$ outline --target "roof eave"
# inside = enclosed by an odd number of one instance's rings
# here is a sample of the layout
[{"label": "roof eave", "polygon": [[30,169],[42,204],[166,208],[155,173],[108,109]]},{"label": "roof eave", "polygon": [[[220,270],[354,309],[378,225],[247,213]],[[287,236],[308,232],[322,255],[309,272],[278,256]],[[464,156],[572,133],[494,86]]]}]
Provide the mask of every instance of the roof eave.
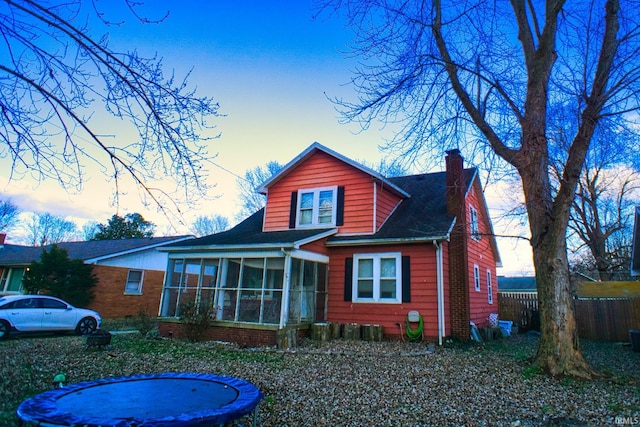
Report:
[{"label": "roof eave", "polygon": [[283,248],[290,249],[298,249],[304,245],[330,236],[337,233],[338,229],[330,229],[302,239],[290,241],[264,243],[242,244],[219,244],[177,247],[166,247],[158,248],[159,251],[166,252],[180,252],[203,251],[203,250],[210,251],[246,250],[258,250],[279,249]]},{"label": "roof eave", "polygon": [[193,236],[185,236],[187,237],[178,238],[174,240],[169,240],[159,243],[148,245],[142,246],[135,248],[123,251],[108,254],[92,258],[83,259],[84,262],[90,264],[98,262],[103,260],[117,257],[147,250],[156,248],[160,251],[160,247],[170,244],[193,239]]},{"label": "roof eave", "polygon": [[439,235],[435,236],[425,236],[401,238],[368,238],[333,241],[327,241],[327,247],[353,246],[374,245],[404,244],[413,243],[430,243],[434,241],[446,241],[450,238],[444,234],[444,236]]}]

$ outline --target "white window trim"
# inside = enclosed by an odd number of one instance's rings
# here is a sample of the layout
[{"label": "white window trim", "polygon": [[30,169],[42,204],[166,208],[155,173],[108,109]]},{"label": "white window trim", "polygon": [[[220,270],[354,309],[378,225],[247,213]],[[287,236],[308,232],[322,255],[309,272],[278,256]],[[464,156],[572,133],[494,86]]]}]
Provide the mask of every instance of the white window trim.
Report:
[{"label": "white window trim", "polygon": [[[332,186],[328,187],[323,187],[298,190],[296,213],[296,228],[318,228],[335,227],[337,220],[337,190],[337,186]],[[323,191],[332,191],[332,218],[330,223],[319,223],[319,193]],[[311,224],[300,224],[301,216],[301,208],[302,194],[304,193],[313,193],[313,198],[312,219]]]},{"label": "white window trim", "polygon": [[481,290],[480,279],[480,275],[479,266],[476,264],[474,264],[474,287],[476,292],[480,292]]},{"label": "white window trim", "polygon": [[[352,290],[352,302],[369,303],[402,303],[402,256],[400,252],[391,252],[389,253],[378,253],[354,254],[353,259]],[[396,299],[380,298],[380,260],[383,258],[395,258],[396,264]],[[373,298],[358,298],[358,263],[362,260],[373,259]]]},{"label": "white window trim", "polygon": [[491,270],[487,269],[487,286],[488,304],[493,304],[493,297],[492,290],[493,286],[492,279],[492,274]]},{"label": "white window trim", "polygon": [[478,212],[474,207],[470,205],[469,208],[469,225],[471,238],[477,241],[481,239],[480,229],[479,228],[479,223]]},{"label": "white window trim", "polygon": [[[144,270],[140,269],[129,269],[127,274],[127,278],[125,284],[125,289],[124,293],[128,295],[140,295],[142,294],[142,290],[144,279]],[[128,285],[130,281],[129,278],[132,271],[138,272],[139,271],[141,273],[137,291],[133,291],[128,289]]]}]

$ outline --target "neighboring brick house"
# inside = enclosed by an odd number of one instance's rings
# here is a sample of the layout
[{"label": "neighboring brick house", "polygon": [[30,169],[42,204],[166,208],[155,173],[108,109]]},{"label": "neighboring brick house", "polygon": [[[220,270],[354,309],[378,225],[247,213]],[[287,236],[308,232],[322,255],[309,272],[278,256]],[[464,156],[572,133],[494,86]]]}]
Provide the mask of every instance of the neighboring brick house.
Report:
[{"label": "neighboring brick house", "polygon": [[418,310],[423,317],[425,336],[440,341],[447,335],[467,340],[470,334],[470,321],[483,326],[490,313],[498,313],[496,273],[499,256],[477,170],[463,168],[463,160],[458,150],[448,151],[446,172],[387,178],[315,142],[258,189],[267,196],[266,207],[228,231],[166,246],[161,250],[169,252],[169,266],[161,304],[162,332],[177,331],[181,304],[187,301],[216,308],[216,319],[209,334],[211,338],[240,342],[247,345],[274,344],[278,330],[294,328],[307,329],[315,322],[382,324],[386,339],[399,339],[409,310]]},{"label": "neighboring brick house", "polygon": [[[153,316],[157,315],[167,261],[167,254],[156,250],[162,245],[184,241],[193,236],[180,236],[176,237],[161,237],[57,243],[57,247],[66,249],[71,259],[80,259],[86,264],[92,264],[94,273],[98,279],[98,283],[94,290],[94,300],[86,307],[98,311],[103,318],[118,318],[137,315],[142,309]],[[26,269],[32,261],[38,261],[43,250],[48,250],[53,246],[35,247],[5,244],[4,237],[0,234],[0,294],[14,294],[22,292],[21,281]]]}]

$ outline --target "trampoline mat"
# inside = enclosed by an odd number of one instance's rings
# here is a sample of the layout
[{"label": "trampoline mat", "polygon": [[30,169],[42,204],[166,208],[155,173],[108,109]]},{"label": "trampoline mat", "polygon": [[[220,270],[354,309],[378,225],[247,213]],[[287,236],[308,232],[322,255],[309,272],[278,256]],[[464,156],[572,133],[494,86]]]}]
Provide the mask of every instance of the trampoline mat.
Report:
[{"label": "trampoline mat", "polygon": [[24,421],[49,423],[53,425],[126,426],[192,426],[218,424],[227,422],[240,417],[252,411],[263,397],[262,393],[253,385],[241,379],[207,374],[179,373],[168,373],[164,374],[113,378],[76,384],[43,393],[25,401],[18,407],[17,416]]}]

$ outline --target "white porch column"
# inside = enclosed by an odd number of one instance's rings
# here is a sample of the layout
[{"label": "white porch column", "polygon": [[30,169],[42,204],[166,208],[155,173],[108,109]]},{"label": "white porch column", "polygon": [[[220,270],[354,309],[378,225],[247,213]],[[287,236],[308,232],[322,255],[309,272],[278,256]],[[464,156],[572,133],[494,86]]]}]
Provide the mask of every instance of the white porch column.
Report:
[{"label": "white porch column", "polygon": [[285,256],[284,265],[284,271],[283,286],[280,317],[280,323],[279,325],[280,329],[284,328],[287,322],[288,318],[288,311],[290,291],[291,279],[291,269],[292,265],[290,252],[283,249],[282,248],[282,252]]}]

